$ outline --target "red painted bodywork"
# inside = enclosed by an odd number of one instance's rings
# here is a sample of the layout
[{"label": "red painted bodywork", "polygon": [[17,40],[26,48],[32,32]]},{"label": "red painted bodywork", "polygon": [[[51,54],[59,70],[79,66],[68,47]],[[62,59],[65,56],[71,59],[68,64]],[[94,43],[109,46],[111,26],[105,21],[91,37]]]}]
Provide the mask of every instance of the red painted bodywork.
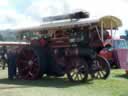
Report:
[{"label": "red painted bodywork", "polygon": [[112,58],[112,52],[111,52],[106,49],[102,49],[104,50],[101,50],[99,54],[101,55],[99,56],[102,56],[106,58],[107,60],[111,60]]},{"label": "red painted bodywork", "polygon": [[[107,48],[105,48],[99,52],[99,55],[105,57],[106,59],[110,61],[111,59],[112,62],[110,63],[113,63],[117,65],[122,69],[128,70],[128,48],[114,48],[117,47],[113,44],[109,44],[111,43],[108,44],[112,46],[112,50],[110,50]],[[118,40],[114,40],[114,42],[120,41]],[[126,45],[121,45],[124,46]],[[118,43],[117,44],[118,46]]]},{"label": "red painted bodywork", "polygon": [[122,69],[128,70],[128,49],[116,49],[114,50],[116,57],[116,61],[120,66],[121,70]]}]

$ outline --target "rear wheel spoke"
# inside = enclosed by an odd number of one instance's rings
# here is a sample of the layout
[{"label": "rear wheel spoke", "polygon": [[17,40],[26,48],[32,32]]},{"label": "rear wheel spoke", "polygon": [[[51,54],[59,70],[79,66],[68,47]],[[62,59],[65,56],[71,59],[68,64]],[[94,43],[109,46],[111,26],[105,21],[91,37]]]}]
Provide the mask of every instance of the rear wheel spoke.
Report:
[{"label": "rear wheel spoke", "polygon": [[33,49],[31,48],[25,48],[20,52],[19,57],[17,60],[18,67],[19,73],[19,75],[22,75],[18,77],[21,77],[23,79],[29,80],[30,79],[36,79],[39,73],[40,67],[38,59],[38,56],[35,54]]}]

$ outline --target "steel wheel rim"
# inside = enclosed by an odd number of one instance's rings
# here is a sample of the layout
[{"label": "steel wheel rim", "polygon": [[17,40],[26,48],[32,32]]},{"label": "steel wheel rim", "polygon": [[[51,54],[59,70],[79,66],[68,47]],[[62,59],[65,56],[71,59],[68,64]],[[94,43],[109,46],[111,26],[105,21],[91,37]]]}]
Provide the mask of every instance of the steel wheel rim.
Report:
[{"label": "steel wheel rim", "polygon": [[79,72],[81,71],[76,68],[72,70],[71,73],[72,79],[75,81],[79,81],[83,80],[84,76],[85,77],[83,73],[81,72]]},{"label": "steel wheel rim", "polygon": [[98,59],[96,60],[95,61],[95,65],[96,63],[97,70],[95,70],[94,75],[95,78],[98,79],[106,79],[106,75],[108,74],[107,71],[108,73],[107,61],[106,63],[105,59],[100,57],[99,61]]},{"label": "steel wheel rim", "polygon": [[88,71],[87,72],[88,69],[86,65],[85,66],[85,62],[83,62],[83,60],[79,58],[75,58],[73,59],[72,60],[72,64],[71,62],[72,67],[70,71],[70,74],[72,81],[77,82],[85,81],[86,77],[87,77]]}]

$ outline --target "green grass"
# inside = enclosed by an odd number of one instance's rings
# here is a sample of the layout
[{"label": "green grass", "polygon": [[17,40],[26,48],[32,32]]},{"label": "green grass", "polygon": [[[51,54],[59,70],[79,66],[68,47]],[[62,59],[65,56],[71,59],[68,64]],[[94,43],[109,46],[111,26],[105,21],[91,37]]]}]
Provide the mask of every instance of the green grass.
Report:
[{"label": "green grass", "polygon": [[82,84],[78,84],[72,83],[68,81],[67,82],[67,78],[42,78],[42,80],[31,81],[17,80],[8,80],[7,77],[7,70],[0,70],[0,96],[128,96],[128,75],[124,75],[125,73],[124,71],[120,70],[113,70],[111,73],[110,77],[106,80],[96,80],[92,81]]}]

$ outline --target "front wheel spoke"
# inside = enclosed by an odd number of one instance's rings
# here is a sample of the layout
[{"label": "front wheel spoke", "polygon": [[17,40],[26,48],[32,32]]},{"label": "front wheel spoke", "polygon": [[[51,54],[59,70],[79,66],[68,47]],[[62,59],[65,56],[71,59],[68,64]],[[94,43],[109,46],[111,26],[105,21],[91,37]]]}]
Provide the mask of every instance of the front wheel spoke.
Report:
[{"label": "front wheel spoke", "polygon": [[80,80],[80,77],[78,73],[77,76],[78,80]]},{"label": "front wheel spoke", "polygon": [[98,77],[99,79],[101,75],[100,74],[98,70],[97,75],[98,73]]},{"label": "front wheel spoke", "polygon": [[77,80],[77,76],[76,74],[74,80]]},{"label": "front wheel spoke", "polygon": [[[98,73],[97,72],[94,74],[95,78],[98,78],[98,74],[97,76]],[[91,75],[92,75],[92,74],[91,73]]]},{"label": "front wheel spoke", "polygon": [[80,73],[79,75],[79,80],[82,80],[83,78]]},{"label": "front wheel spoke", "polygon": [[74,79],[76,76],[76,75],[75,73],[72,77],[73,81]]},{"label": "front wheel spoke", "polygon": [[103,69],[102,64],[98,63],[98,65],[97,65],[99,70],[102,70]]},{"label": "front wheel spoke", "polygon": [[101,74],[104,76],[106,73],[103,71],[101,71]]},{"label": "front wheel spoke", "polygon": [[74,79],[75,81],[76,75],[75,71],[72,77],[73,81]]},{"label": "front wheel spoke", "polygon": [[99,78],[99,73],[97,71],[95,74],[96,79],[97,78]]},{"label": "front wheel spoke", "polygon": [[71,74],[72,78],[75,74],[75,72],[71,73]]},{"label": "front wheel spoke", "polygon": [[79,80],[78,74],[76,72],[76,75],[75,80]]},{"label": "front wheel spoke", "polygon": [[82,74],[79,75],[81,76],[79,77],[84,78],[84,75]]},{"label": "front wheel spoke", "polygon": [[99,77],[100,78],[102,78],[102,75],[100,71],[98,71]]}]

